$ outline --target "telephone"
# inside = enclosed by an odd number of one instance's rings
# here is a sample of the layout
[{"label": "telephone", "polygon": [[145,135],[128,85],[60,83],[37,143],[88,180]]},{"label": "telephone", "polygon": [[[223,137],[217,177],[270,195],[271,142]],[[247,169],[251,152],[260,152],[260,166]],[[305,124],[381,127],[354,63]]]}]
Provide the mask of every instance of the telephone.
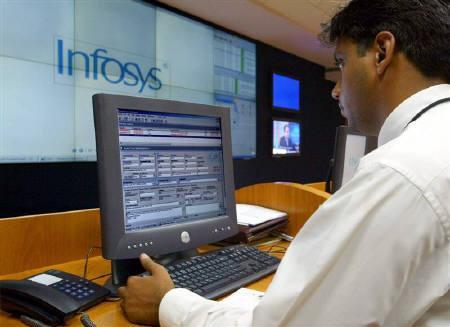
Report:
[{"label": "telephone", "polygon": [[23,280],[6,280],[0,281],[0,309],[18,316],[25,315],[49,325],[54,326],[60,325],[77,313],[86,309],[100,302],[110,294],[109,290],[92,282],[77,276],[57,270],[52,269],[30,277]]}]

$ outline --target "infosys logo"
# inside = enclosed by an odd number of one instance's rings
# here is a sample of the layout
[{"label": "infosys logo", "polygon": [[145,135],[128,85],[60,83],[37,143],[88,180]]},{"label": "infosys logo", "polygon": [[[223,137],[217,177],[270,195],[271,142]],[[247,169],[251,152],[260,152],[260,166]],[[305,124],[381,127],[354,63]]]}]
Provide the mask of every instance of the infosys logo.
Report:
[{"label": "infosys logo", "polygon": [[99,80],[103,80],[108,83],[118,85],[122,85],[133,88],[140,93],[146,90],[160,90],[163,84],[160,77],[162,70],[155,66],[144,68],[142,63],[140,64],[134,61],[121,60],[108,53],[108,50],[103,48],[96,48],[91,51],[75,50],[66,47],[63,39],[56,38],[57,74],[64,75],[73,76],[75,71],[79,71],[83,72],[86,79]]}]

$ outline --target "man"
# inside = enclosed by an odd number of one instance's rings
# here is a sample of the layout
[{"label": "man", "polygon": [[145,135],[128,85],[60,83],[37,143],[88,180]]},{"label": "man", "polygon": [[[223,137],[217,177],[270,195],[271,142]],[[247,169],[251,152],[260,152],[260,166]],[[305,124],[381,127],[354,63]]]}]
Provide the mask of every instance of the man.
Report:
[{"label": "man", "polygon": [[450,326],[450,151],[448,144],[450,137],[450,11],[448,0],[354,0],[335,16],[324,32],[327,40],[335,44],[336,63],[341,70],[341,77],[332,92],[349,124],[365,133],[379,136],[379,148],[362,159],[354,177],[316,211],[291,244],[266,294],[253,311],[203,299],[183,289],[174,289],[165,269],[142,256],[142,264],[155,275],[149,278],[130,278],[127,288],[122,290],[124,310],[130,320],[156,324],[158,308],[160,323],[165,326],[359,326]]},{"label": "man", "polygon": [[282,148],[284,148],[290,150],[294,150],[295,148],[295,146],[292,141],[290,137],[290,129],[288,124],[285,124],[283,128],[283,133],[284,133],[282,137],[280,137],[279,143],[279,147]]}]

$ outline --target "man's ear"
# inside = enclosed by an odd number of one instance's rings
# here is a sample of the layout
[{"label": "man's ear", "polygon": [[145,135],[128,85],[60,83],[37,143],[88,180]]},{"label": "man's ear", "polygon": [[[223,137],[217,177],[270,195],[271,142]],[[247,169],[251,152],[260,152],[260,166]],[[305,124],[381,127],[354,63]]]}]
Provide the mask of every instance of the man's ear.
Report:
[{"label": "man's ear", "polygon": [[374,42],[375,63],[377,75],[381,76],[384,74],[387,68],[392,61],[395,51],[395,47],[396,43],[395,36],[391,32],[387,31],[380,31],[376,36]]}]

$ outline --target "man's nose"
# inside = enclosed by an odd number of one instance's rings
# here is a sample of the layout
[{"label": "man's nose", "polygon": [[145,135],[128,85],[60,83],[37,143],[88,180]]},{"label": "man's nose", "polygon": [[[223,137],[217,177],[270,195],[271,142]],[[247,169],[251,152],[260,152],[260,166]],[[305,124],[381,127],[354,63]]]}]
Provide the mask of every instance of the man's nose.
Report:
[{"label": "man's nose", "polygon": [[331,95],[333,99],[338,100],[339,100],[341,90],[340,85],[340,81],[338,81],[335,85],[333,89],[332,90]]}]

